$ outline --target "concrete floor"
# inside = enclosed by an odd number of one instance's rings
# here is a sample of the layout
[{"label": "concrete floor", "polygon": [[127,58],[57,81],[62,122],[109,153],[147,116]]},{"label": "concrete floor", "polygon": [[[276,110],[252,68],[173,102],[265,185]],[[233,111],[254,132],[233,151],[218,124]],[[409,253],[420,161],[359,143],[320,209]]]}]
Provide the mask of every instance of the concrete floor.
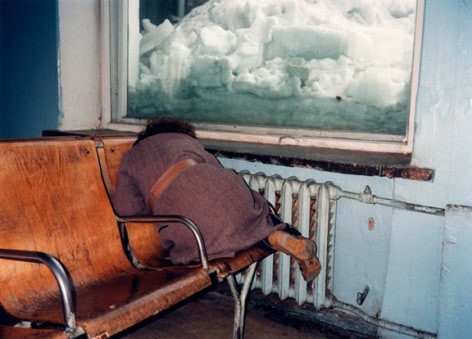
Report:
[{"label": "concrete floor", "polygon": [[[233,318],[233,301],[231,296],[217,291],[210,291],[167,311],[162,313],[155,318],[121,334],[116,338],[131,339],[137,338],[148,339],[160,338],[167,339],[179,339],[184,338],[201,339],[216,338],[220,339],[232,338]],[[338,331],[324,324],[313,322],[304,322],[289,316],[282,310],[265,307],[251,301],[251,292],[247,307],[245,333],[245,339],[264,339],[287,338],[294,339],[303,338],[326,339],[349,338],[366,338],[366,336],[356,335],[347,331]]]}]

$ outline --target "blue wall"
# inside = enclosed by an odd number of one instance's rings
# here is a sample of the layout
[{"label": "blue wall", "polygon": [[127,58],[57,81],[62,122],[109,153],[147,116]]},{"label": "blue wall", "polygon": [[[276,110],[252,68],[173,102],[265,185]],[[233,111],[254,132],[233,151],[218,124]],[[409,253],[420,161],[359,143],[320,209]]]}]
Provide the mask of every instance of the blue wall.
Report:
[{"label": "blue wall", "polygon": [[58,128],[59,110],[58,57],[58,19],[57,0],[1,0],[0,9],[1,65],[0,138],[25,137],[33,137],[40,136],[43,129],[54,129]]}]

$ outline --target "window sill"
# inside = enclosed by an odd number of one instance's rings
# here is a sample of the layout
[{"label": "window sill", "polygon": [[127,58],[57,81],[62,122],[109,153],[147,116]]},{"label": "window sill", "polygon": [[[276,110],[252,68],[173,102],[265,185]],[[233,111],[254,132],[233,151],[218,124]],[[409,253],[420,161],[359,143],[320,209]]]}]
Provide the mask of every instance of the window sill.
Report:
[{"label": "window sill", "polygon": [[[369,176],[379,176],[389,178],[401,178],[422,181],[431,181],[433,177],[433,170],[408,166],[412,157],[408,154],[390,154],[367,152],[332,150],[311,147],[307,148],[292,146],[274,146],[258,144],[200,139],[208,151],[216,156],[251,161],[256,161],[264,163],[291,167],[308,168],[324,171],[346,174]],[[135,136],[136,132],[105,129],[96,130],[62,131],[44,131],[42,136],[99,136],[103,137],[120,136]]]},{"label": "window sill", "polygon": [[368,152],[337,150],[317,148],[307,148],[292,146],[274,146],[258,144],[229,142],[201,139],[207,150],[217,156],[250,161],[256,161],[264,163],[292,167],[310,168],[325,171],[347,174],[370,176],[379,176],[389,178],[400,178],[423,181],[431,181],[433,177],[433,170],[408,166],[412,156],[408,154],[389,154]]}]

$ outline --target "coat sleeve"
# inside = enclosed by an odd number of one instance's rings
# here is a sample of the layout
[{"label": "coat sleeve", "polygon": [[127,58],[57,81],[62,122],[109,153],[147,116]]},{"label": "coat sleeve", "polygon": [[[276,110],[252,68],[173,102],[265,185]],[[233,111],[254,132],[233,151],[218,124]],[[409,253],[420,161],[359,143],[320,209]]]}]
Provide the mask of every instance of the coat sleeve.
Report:
[{"label": "coat sleeve", "polygon": [[140,191],[138,186],[133,178],[125,169],[123,165],[122,165],[117,175],[115,191],[113,197],[113,204],[116,214],[120,216],[127,216],[148,215],[151,213],[144,196]]}]

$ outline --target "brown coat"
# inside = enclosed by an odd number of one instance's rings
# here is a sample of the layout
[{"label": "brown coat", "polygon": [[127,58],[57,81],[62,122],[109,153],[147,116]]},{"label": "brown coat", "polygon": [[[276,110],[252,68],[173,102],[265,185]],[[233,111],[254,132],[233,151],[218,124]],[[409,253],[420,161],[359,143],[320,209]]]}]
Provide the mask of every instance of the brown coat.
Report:
[{"label": "brown coat", "polygon": [[[234,256],[235,252],[245,249],[265,238],[275,229],[269,216],[269,205],[260,194],[249,189],[241,177],[232,170],[223,168],[214,156],[207,152],[199,141],[185,134],[175,133],[166,133],[147,137],[123,155],[122,163],[119,170],[114,198],[114,206],[117,213],[122,216],[161,214],[174,214],[186,216],[198,225],[203,235],[209,258]],[[170,259],[175,263],[187,263],[198,259],[195,240],[190,232],[183,225],[173,224],[171,225],[158,225],[163,246],[170,250]],[[152,212],[147,203],[148,195],[155,181],[171,166],[182,159],[195,159],[199,164],[187,169],[174,179],[158,199],[154,199]],[[285,227],[281,225],[276,228]]]}]

